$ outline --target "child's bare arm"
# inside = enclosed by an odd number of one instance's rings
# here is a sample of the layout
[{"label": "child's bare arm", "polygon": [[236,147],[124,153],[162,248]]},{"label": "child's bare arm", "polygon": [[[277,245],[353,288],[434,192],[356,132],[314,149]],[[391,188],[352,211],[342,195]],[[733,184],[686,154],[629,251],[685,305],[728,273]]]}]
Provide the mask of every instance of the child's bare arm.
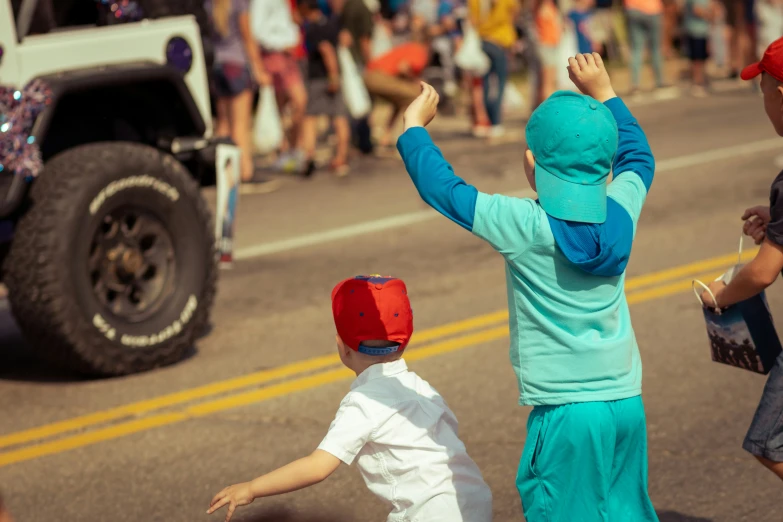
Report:
[{"label": "child's bare arm", "polygon": [[254,499],[286,493],[314,485],[324,480],[338,468],[341,462],[338,458],[323,450],[317,450],[306,457],[297,460],[251,481],[230,486],[224,489],[213,498],[207,513],[210,514],[224,506],[228,506],[226,522],[232,517],[236,507],[250,504]]},{"label": "child's bare arm", "polygon": [[335,48],[329,41],[324,41],[319,44],[318,49],[321,54],[322,55],[329,79],[331,88],[336,89],[339,85],[339,67]]},{"label": "child's bare arm", "polygon": [[760,293],[775,282],[783,269],[783,248],[769,239],[765,239],[756,257],[736,274],[728,286],[720,281],[713,282],[709,286],[715,296],[716,304],[706,290],[702,295],[702,299],[707,306],[725,308],[750,298]]}]

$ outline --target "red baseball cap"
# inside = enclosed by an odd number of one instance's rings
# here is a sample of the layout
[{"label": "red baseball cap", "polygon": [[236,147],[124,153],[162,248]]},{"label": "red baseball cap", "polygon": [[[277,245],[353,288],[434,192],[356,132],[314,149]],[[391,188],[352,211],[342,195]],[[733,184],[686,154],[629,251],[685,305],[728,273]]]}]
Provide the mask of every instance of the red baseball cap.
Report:
[{"label": "red baseball cap", "polygon": [[[336,285],[332,292],[332,307],[336,329],[343,342],[353,350],[370,355],[384,355],[404,350],[410,340],[413,330],[413,317],[405,283],[399,279],[385,276],[374,275],[349,278]],[[398,347],[363,347],[362,342],[368,340],[383,340],[397,343]]]},{"label": "red baseball cap", "polygon": [[753,79],[763,72],[766,72],[780,82],[783,82],[783,36],[770,44],[759,62],[754,63],[744,68],[741,73],[741,79],[746,80]]}]

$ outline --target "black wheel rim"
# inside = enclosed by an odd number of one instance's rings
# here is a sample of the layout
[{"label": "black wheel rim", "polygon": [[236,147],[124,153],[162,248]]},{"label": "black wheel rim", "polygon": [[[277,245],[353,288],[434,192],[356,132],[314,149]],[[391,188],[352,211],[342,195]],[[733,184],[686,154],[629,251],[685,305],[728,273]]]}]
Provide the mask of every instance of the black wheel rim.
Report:
[{"label": "black wheel rim", "polygon": [[113,210],[104,216],[94,231],[89,253],[88,268],[93,293],[102,306],[113,315],[128,322],[144,321],[158,311],[171,293],[175,276],[175,253],[172,239],[166,228],[157,216],[145,209],[136,207],[121,207]]}]

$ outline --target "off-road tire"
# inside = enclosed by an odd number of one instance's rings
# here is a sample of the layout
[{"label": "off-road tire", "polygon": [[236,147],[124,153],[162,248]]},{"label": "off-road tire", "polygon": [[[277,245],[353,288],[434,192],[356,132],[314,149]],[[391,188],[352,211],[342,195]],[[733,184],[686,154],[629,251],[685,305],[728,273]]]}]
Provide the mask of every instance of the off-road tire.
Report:
[{"label": "off-road tire", "polygon": [[[33,349],[44,359],[86,374],[110,376],[140,372],[181,361],[207,325],[215,293],[217,273],[214,233],[210,212],[189,172],[171,156],[150,147],[133,143],[113,142],[89,144],[65,151],[50,160],[31,188],[29,209],[19,221],[11,248],[4,265],[11,308],[23,333]],[[171,239],[176,276],[157,313],[141,322],[129,322],[112,314],[94,293],[85,257],[95,243],[92,232],[111,210],[134,205],[147,206],[159,219]],[[163,325],[180,324],[162,336]],[[182,317],[183,301],[188,304],[190,313]],[[95,320],[96,314],[107,320],[105,325]]]}]

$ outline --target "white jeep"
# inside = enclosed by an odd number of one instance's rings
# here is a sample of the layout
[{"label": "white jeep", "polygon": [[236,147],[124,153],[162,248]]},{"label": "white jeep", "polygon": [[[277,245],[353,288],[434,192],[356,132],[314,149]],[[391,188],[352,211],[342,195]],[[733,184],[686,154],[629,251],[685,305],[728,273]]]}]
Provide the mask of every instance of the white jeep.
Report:
[{"label": "white jeep", "polygon": [[[34,121],[29,140],[39,145],[44,165],[39,176],[22,176],[0,169],[0,226],[11,232],[0,238],[0,264],[12,311],[28,342],[43,358],[88,374],[119,375],[142,371],[182,360],[206,328],[216,288],[216,254],[211,215],[198,185],[214,181],[216,140],[212,138],[211,114],[206,62],[202,40],[205,15],[200,1],[108,0],[0,0],[0,84],[20,89],[37,79],[52,91],[49,104]],[[108,23],[105,14],[140,6],[145,19],[126,23]]]}]

